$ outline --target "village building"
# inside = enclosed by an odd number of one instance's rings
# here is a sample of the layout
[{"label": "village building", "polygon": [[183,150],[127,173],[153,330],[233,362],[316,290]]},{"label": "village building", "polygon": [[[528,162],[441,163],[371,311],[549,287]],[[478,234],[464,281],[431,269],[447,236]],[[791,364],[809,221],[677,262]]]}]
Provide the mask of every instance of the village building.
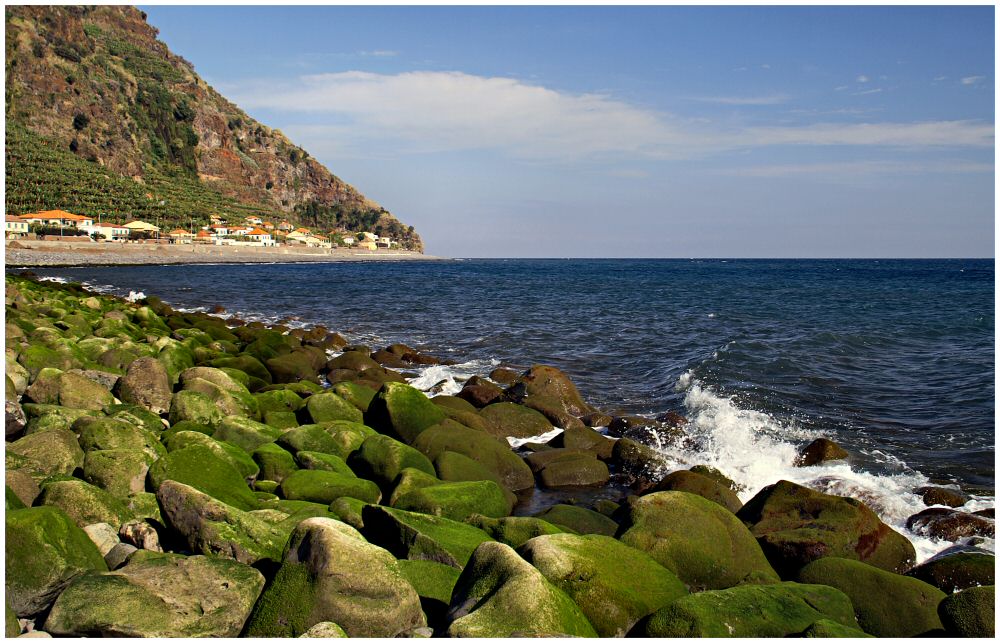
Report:
[{"label": "village building", "polygon": [[244,236],[264,246],[272,246],[276,244],[270,233],[264,230],[256,228]]},{"label": "village building", "polygon": [[273,223],[269,221],[263,221],[260,225],[261,228],[270,231],[275,229],[275,227]]},{"label": "village building", "polygon": [[168,233],[172,243],[177,244],[188,244],[192,243],[195,235],[188,231],[181,229],[175,229]]},{"label": "village building", "polygon": [[93,218],[81,215],[74,214],[61,210],[51,210],[49,211],[44,211],[33,214],[22,215],[20,219],[29,224],[36,224],[59,227],[70,227],[81,228],[93,226]]},{"label": "village building", "polygon": [[134,220],[125,223],[124,227],[128,228],[131,232],[150,233],[159,233],[161,229],[157,226],[140,220]]},{"label": "village building", "polygon": [[29,231],[29,226],[28,222],[23,220],[19,217],[10,215],[5,215],[5,238],[18,238],[27,235]]},{"label": "village building", "polygon": [[281,231],[286,231],[286,232],[294,230],[294,226],[286,220],[281,222],[276,228]]},{"label": "village building", "polygon": [[107,223],[99,223],[88,227],[80,227],[92,235],[99,234],[105,239],[115,241],[128,239],[130,236],[130,229],[122,225]]},{"label": "village building", "polygon": [[207,230],[203,229],[198,231],[195,235],[193,242],[197,244],[215,244],[215,239],[212,233]]},{"label": "village building", "polygon": [[249,225],[254,226],[258,226],[264,222],[261,218],[255,216],[245,217],[245,222]]}]

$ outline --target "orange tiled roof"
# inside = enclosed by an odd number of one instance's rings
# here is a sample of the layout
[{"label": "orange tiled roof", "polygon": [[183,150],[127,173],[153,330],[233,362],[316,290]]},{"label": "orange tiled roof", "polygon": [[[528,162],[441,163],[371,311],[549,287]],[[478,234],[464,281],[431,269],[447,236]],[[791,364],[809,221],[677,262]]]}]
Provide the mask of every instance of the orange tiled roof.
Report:
[{"label": "orange tiled roof", "polygon": [[299,228],[294,231],[295,232],[305,234],[311,234],[310,230],[306,228]]},{"label": "orange tiled roof", "polygon": [[192,234],[185,230],[181,229],[175,229],[168,234],[172,236],[175,235],[188,235]]},{"label": "orange tiled roof", "polygon": [[200,230],[196,235],[196,237],[201,238],[211,238],[212,234],[205,230]]},{"label": "orange tiled roof", "polygon": [[248,235],[269,235],[270,233],[265,231],[258,228],[254,228],[251,232],[248,233]]},{"label": "orange tiled roof", "polygon": [[42,211],[34,214],[24,215],[22,216],[26,218],[53,219],[63,219],[77,221],[92,219],[92,217],[87,217],[70,213],[62,210],[51,210],[49,211]]}]

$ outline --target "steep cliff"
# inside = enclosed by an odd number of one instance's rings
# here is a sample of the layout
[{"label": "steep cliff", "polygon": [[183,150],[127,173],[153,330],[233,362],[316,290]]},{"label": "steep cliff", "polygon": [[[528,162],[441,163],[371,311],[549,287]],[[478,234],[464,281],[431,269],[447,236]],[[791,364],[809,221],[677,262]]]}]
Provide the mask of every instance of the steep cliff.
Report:
[{"label": "steep cliff", "polygon": [[[189,62],[170,52],[138,8],[119,6],[83,7],[21,6],[6,8],[6,115],[8,124],[7,213],[57,207],[116,218],[155,214],[167,224],[207,220],[208,214],[238,215],[256,211],[326,232],[337,227],[377,232],[401,240],[405,247],[423,250],[419,234],[336,176],[279,132],[256,121],[201,80]],[[95,175],[119,188],[116,202],[105,188],[93,187],[86,178]],[[135,187],[121,185],[122,177]],[[77,158],[93,166],[79,165]]]}]

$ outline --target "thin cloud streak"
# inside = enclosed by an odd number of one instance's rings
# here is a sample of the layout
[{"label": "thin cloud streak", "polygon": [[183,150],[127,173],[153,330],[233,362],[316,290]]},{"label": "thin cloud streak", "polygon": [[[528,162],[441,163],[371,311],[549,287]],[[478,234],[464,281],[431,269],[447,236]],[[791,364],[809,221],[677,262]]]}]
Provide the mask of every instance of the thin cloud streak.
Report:
[{"label": "thin cloud streak", "polygon": [[787,102],[790,98],[786,95],[779,94],[777,95],[741,97],[735,96],[721,96],[717,97],[705,96],[701,96],[687,97],[687,100],[700,102],[742,106],[767,105],[777,105]]},{"label": "thin cloud streak", "polygon": [[392,75],[353,71],[305,76],[287,84],[263,83],[234,92],[236,101],[246,106],[325,115],[337,126],[308,126],[312,139],[336,136],[336,147],[344,154],[364,149],[366,155],[379,154],[379,149],[392,150],[392,154],[489,149],[527,160],[570,162],[595,159],[636,158],[665,159],[694,158],[736,149],[781,145],[796,146],[991,147],[994,135],[992,123],[969,121],[939,121],[908,123],[818,123],[796,126],[719,127],[710,121],[687,119],[626,103],[603,94],[571,94],[510,78],[477,76],[458,72],[409,72]]}]

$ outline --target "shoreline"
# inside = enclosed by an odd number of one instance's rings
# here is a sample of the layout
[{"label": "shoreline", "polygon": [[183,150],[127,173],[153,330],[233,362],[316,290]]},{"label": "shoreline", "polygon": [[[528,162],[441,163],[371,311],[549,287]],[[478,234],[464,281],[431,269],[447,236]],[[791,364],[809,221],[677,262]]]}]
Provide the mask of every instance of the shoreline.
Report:
[{"label": "shoreline", "polygon": [[445,261],[449,259],[405,250],[366,251],[343,249],[321,250],[283,246],[267,248],[263,247],[209,246],[190,244],[174,245],[8,240],[5,244],[5,266],[10,267],[59,267],[107,265],[121,266],[140,265],[235,264],[306,263],[364,262],[377,261]]}]

